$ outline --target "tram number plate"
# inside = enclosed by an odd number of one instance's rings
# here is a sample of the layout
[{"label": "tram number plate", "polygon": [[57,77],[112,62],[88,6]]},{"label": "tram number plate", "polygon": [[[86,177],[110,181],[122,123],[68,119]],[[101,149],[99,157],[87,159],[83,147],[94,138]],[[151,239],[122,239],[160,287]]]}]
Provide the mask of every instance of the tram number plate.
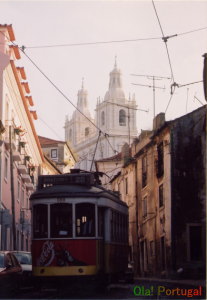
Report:
[{"label": "tram number plate", "polygon": [[57,198],[57,202],[60,203],[64,203],[66,201],[65,198]]}]

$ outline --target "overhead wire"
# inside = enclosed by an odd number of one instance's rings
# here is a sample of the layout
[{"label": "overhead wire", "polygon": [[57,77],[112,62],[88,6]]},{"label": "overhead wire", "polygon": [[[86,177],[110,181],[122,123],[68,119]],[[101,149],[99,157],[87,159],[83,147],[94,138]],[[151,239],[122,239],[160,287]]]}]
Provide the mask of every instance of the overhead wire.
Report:
[{"label": "overhead wire", "polygon": [[[38,70],[51,84],[70,104],[82,115],[95,127],[101,132],[106,139],[110,146],[113,152],[115,153],[117,152],[112,146],[108,139],[108,137],[109,135],[105,133],[94,123],[80,110],[76,107],[68,97],[59,89],[57,85],[53,83],[53,82],[37,65],[25,52],[25,48],[24,46],[20,47],[13,42],[9,40],[11,43],[18,47],[18,48],[27,58]],[[0,31],[7,39],[8,41],[8,39],[4,33]]]},{"label": "overhead wire", "polygon": [[62,136],[61,138],[60,135],[57,134],[59,133],[55,132],[55,130],[51,127],[40,117],[39,118],[39,113],[38,115],[38,119],[48,127],[49,130],[50,128],[51,132],[52,132],[61,140],[62,140]]},{"label": "overhead wire", "polygon": [[187,34],[193,33],[199,31],[206,30],[207,28],[207,27],[203,27],[201,28],[200,28],[193,30],[181,33],[177,34],[176,36],[186,35]]},{"label": "overhead wire", "polygon": [[195,96],[197,95],[194,95],[194,99],[196,99],[203,107],[204,104]]},{"label": "overhead wire", "polygon": [[168,36],[167,38],[164,34],[161,24],[156,8],[153,0],[152,1],[153,7],[158,21],[163,38],[162,36],[162,38],[165,44],[166,49],[169,63],[171,72],[171,76],[173,83],[174,81],[174,77],[172,67],[171,61],[168,48],[167,43],[168,38],[173,37],[176,35],[172,36]]},{"label": "overhead wire", "polygon": [[[168,58],[171,72],[171,79],[173,80],[173,84],[170,86],[178,87],[182,87],[180,86],[174,82],[174,78],[171,61],[168,48],[167,45],[167,41],[169,38],[176,37],[184,35],[203,30],[207,29],[207,27],[204,27],[189,31],[176,34],[169,36],[165,36],[161,24],[155,5],[153,0],[152,1],[152,2],[162,34],[162,37],[143,38],[135,39],[116,40],[108,41],[95,42],[79,43],[66,44],[58,45],[54,45],[32,46],[28,47],[24,46],[20,47],[13,42],[9,40],[3,32],[1,32],[6,38],[9,42],[18,47],[21,51],[30,61],[39,71],[62,95],[66,100],[70,102],[70,103],[80,113],[94,126],[103,133],[103,134],[110,146],[114,153],[118,152],[112,146],[108,139],[109,135],[103,132],[85,115],[78,109],[62,91],[52,82],[49,78],[34,62],[25,52],[25,49],[40,48],[60,47],[73,46],[89,45],[102,44],[116,43],[125,42],[129,42],[142,41],[153,40],[162,39],[165,43]],[[174,92],[171,91],[171,96],[166,109],[166,112],[172,99]]]},{"label": "overhead wire", "polygon": [[47,45],[31,46],[26,46],[27,49],[47,48],[62,47],[80,46],[95,45],[103,44],[120,43],[131,42],[142,41],[157,40],[161,38],[162,37],[153,37],[151,38],[147,38],[129,39],[119,40],[105,41],[87,42],[76,43],[62,44]]},{"label": "overhead wire", "polygon": [[166,113],[171,101],[174,94],[174,90],[171,94],[171,95],[166,108],[165,111],[165,115]]},{"label": "overhead wire", "polygon": [[[147,41],[163,39],[163,38],[168,39],[173,37],[177,37],[188,34],[196,32],[207,29],[207,27],[204,27],[196,29],[189,31],[180,33],[171,35],[172,36],[165,36],[164,38],[164,33],[162,29],[163,36],[161,37],[154,37],[142,38],[128,39],[118,40],[104,41],[86,42],[75,43],[59,44],[44,45],[30,46],[24,46],[24,50],[27,49],[39,49],[46,48],[65,47],[82,46],[95,45],[106,44],[119,43],[134,42],[143,41]],[[161,25],[160,21],[159,24]]]},{"label": "overhead wire", "polygon": [[117,152],[112,146],[108,139],[108,137],[109,135],[105,133],[94,123],[79,109],[75,106],[72,102],[57,86],[57,85],[52,82],[49,78],[37,65],[21,48],[20,49],[23,53],[30,61],[39,71],[52,85],[71,105],[82,115],[97,129],[101,132],[106,139],[110,146],[113,152],[115,153]]},{"label": "overhead wire", "polygon": [[95,149],[93,155],[92,161],[91,164],[90,171],[92,171],[92,169],[95,157],[97,149],[97,148],[99,141],[100,137],[102,133],[100,130],[99,133],[95,147]]}]

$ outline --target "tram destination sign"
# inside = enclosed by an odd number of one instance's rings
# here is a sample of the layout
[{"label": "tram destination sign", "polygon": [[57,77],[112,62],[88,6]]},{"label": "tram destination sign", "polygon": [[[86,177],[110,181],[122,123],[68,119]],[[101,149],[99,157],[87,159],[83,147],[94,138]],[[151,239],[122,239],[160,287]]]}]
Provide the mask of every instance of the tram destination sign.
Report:
[{"label": "tram destination sign", "polygon": [[38,189],[41,189],[45,187],[59,185],[71,185],[75,184],[80,185],[87,185],[89,186],[94,184],[95,178],[94,180],[94,175],[90,173],[80,173],[78,174],[74,174],[54,175],[40,175],[38,179]]}]

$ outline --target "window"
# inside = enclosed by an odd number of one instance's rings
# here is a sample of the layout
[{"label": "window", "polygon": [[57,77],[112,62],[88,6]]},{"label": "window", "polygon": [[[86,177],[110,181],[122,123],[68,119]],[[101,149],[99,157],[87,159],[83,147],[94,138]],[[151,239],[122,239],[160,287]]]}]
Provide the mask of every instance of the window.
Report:
[{"label": "window", "polygon": [[72,237],[72,204],[64,203],[59,203],[55,204],[50,205],[50,219],[51,237],[53,238],[57,238]]},{"label": "window", "polygon": [[37,204],[39,205],[35,205],[33,211],[33,234],[34,238],[44,238],[48,237],[48,206],[44,204]]},{"label": "window", "polygon": [[192,261],[198,261],[202,260],[202,229],[201,225],[191,224],[193,225],[188,225],[188,230],[189,248],[189,260]]},{"label": "window", "polygon": [[147,197],[146,195],[143,199],[142,204],[142,214],[143,218],[146,218],[147,216]]},{"label": "window", "polygon": [[90,131],[88,126],[87,128],[86,126],[85,131],[85,136],[88,136]]},{"label": "window", "polygon": [[142,187],[145,187],[147,184],[147,155],[144,155],[142,158]]},{"label": "window", "polygon": [[127,196],[128,192],[128,178],[125,178],[125,193]]},{"label": "window", "polygon": [[155,255],[155,242],[154,241],[150,241],[150,255],[153,256]]},{"label": "window", "polygon": [[8,159],[9,158],[5,157],[4,168],[4,177],[7,181],[8,179]]},{"label": "window", "polygon": [[104,208],[100,207],[98,209],[98,235],[99,237],[103,237],[104,235]]},{"label": "window", "polygon": [[164,270],[165,270],[165,237],[161,237],[160,242],[161,246],[160,244],[161,248],[161,269]]},{"label": "window", "polygon": [[18,179],[17,188],[17,200],[20,201],[20,182]]},{"label": "window", "polygon": [[86,203],[76,204],[76,236],[81,237],[95,236],[95,206],[94,204]]},{"label": "window", "polygon": [[22,189],[21,203],[21,206],[24,207],[24,189]]},{"label": "window", "polygon": [[161,143],[157,146],[157,152],[158,156],[156,170],[157,176],[158,178],[163,176],[164,172],[164,157],[163,146],[163,142]]},{"label": "window", "polygon": [[126,113],[123,109],[119,111],[119,125],[122,126],[126,126]]},{"label": "window", "polygon": [[102,126],[105,125],[105,114],[103,110],[101,113],[101,124]]},{"label": "window", "polygon": [[51,149],[51,158],[57,158],[57,149]]},{"label": "window", "polygon": [[[9,118],[9,104],[10,103],[6,102],[5,111],[5,121],[8,122]],[[8,97],[7,95],[7,99],[8,101]]]},{"label": "window", "polygon": [[26,208],[29,209],[29,196],[27,194],[26,201]]},{"label": "window", "polygon": [[20,241],[20,232],[18,229],[16,232],[16,246],[18,251],[20,249],[19,245]]},{"label": "window", "polygon": [[164,194],[163,189],[163,185],[162,183],[159,187],[159,207],[165,206],[164,205]]}]

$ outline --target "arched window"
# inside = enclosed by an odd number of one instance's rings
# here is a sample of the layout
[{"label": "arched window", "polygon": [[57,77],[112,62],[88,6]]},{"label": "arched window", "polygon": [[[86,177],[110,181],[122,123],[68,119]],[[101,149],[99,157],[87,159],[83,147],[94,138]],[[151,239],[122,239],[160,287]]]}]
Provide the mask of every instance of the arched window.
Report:
[{"label": "arched window", "polygon": [[126,126],[126,113],[122,108],[119,112],[119,125],[122,126]]},{"label": "arched window", "polygon": [[89,134],[89,127],[86,127],[85,130],[85,136],[88,136]]},{"label": "arched window", "polygon": [[105,114],[103,110],[101,113],[101,125],[105,125]]}]

